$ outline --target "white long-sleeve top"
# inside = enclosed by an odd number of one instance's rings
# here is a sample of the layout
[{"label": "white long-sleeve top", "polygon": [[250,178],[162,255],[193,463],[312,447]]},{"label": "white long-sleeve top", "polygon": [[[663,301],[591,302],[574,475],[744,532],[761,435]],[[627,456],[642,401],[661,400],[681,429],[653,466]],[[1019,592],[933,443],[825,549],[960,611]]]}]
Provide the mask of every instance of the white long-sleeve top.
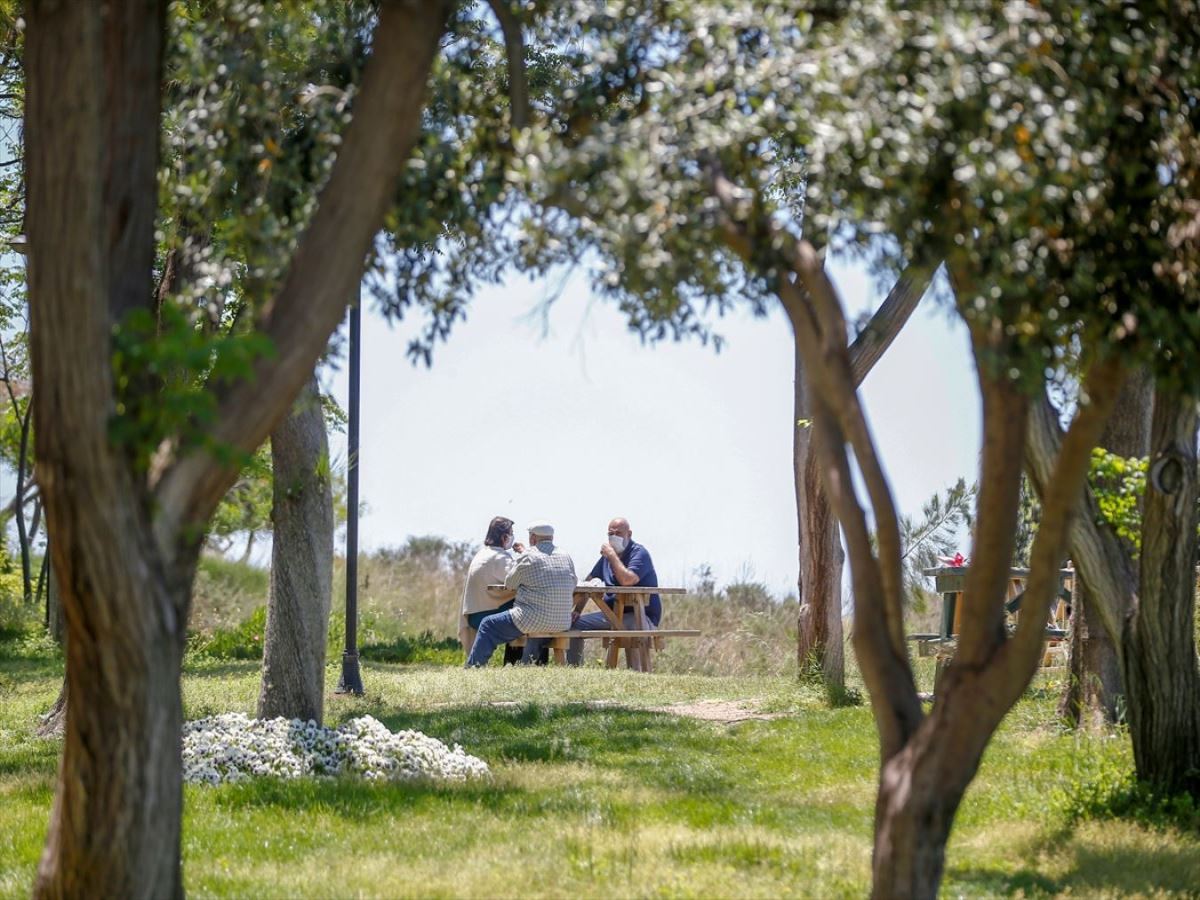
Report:
[{"label": "white long-sleeve top", "polygon": [[475,555],[471,561],[463,594],[461,612],[464,617],[470,614],[494,609],[504,602],[501,591],[494,593],[488,590],[488,584],[502,584],[514,561],[510,552],[498,547],[483,546]]}]

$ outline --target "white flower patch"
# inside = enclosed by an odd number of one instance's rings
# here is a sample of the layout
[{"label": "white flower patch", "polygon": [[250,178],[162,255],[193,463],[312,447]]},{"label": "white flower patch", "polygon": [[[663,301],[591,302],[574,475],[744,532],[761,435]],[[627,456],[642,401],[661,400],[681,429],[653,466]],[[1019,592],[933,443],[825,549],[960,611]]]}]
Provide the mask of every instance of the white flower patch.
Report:
[{"label": "white flower patch", "polygon": [[242,781],[254,777],[286,778],[351,776],[373,781],[422,779],[456,781],[488,777],[491,772],[484,761],[417,731],[390,732],[382,723],[370,716],[356,718],[335,729],[323,727],[310,720],[276,718],[267,720],[252,719],[241,713],[229,713],[184,723],[182,760],[185,782],[213,784]]}]

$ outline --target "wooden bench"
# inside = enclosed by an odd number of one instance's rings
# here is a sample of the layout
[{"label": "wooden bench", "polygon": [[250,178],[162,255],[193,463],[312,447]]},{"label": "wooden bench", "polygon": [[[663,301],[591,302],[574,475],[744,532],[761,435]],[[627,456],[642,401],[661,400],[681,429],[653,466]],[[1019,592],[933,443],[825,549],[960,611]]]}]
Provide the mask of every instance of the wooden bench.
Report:
[{"label": "wooden bench", "polygon": [[696,637],[701,635],[701,631],[692,629],[653,629],[639,630],[609,629],[605,630],[570,630],[562,632],[537,632],[526,634],[525,638],[545,639],[554,656],[555,663],[562,665],[566,662],[565,656],[569,641],[574,638],[585,639],[603,639],[609,651],[608,667],[615,667],[617,654],[623,646],[629,667],[641,671],[652,671],[652,661],[648,652],[651,647],[655,650],[663,649],[664,639],[670,637]]}]

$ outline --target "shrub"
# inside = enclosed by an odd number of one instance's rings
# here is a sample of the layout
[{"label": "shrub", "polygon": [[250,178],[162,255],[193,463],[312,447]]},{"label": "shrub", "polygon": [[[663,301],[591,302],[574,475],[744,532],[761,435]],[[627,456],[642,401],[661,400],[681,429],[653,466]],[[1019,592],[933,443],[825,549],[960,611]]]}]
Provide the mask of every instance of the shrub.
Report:
[{"label": "shrub", "polygon": [[189,649],[195,654],[216,659],[262,659],[266,621],[266,606],[259,606],[241,623],[231,628],[218,628],[206,634],[194,633],[189,642]]}]

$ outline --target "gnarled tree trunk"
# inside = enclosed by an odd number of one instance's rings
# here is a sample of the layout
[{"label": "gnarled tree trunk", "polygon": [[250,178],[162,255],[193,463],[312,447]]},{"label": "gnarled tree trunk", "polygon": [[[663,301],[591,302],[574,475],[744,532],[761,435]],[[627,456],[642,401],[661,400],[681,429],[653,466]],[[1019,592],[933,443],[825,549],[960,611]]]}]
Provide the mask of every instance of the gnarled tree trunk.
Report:
[{"label": "gnarled tree trunk", "polygon": [[[221,383],[209,436],[227,455],[174,438],[151,448],[114,443],[110,426],[121,414],[112,372],[112,334],[131,311],[152,311],[165,0],[110,0],[106,4],[32,0],[25,6],[27,217],[33,381],[38,387],[34,432],[51,552],[67,626],[67,723],[56,794],[34,896],[172,897],[182,895],[180,848],[182,785],[180,672],[190,591],[204,526],[238,472],[229,459],[260,446],[300,391],[346,306],[420,128],[426,85],[449,4],[384,1],[350,125],[315,211],[278,291],[253,324],[277,351],[257,359],[252,378]],[[154,404],[156,385],[127,384],[122,402]],[[135,464],[139,451],[157,451],[149,468]]]},{"label": "gnarled tree trunk", "polygon": [[[798,620],[797,659],[801,676],[819,676],[828,690],[835,695],[844,690],[845,675],[842,612],[842,571],[845,560],[838,523],[820,478],[820,468],[812,451],[811,410],[800,344],[797,337],[795,350],[793,471],[798,523],[799,587],[800,610]],[[932,274],[928,269],[914,268],[903,273],[868,324],[849,349],[851,368],[856,388],[863,381],[905,325],[929,285]]]},{"label": "gnarled tree trunk", "polygon": [[271,434],[273,477],[273,545],[261,691],[258,702],[258,716],[323,721],[325,653],[331,600],[334,519],[329,471],[329,452],[317,381],[315,376],[298,398],[292,412]]},{"label": "gnarled tree trunk", "polygon": [[[1089,583],[1088,562],[1076,550],[1072,541],[1071,551],[1076,560],[1077,573],[1072,600],[1072,617],[1069,639],[1068,677],[1058,711],[1068,723],[1096,726],[1117,721],[1123,707],[1123,682],[1117,637],[1107,628],[1099,604],[1106,603],[1114,610],[1126,610],[1132,599],[1130,594],[1098,598]],[[1153,384],[1148,371],[1140,369],[1130,373],[1122,385],[1099,446],[1125,458],[1146,456],[1149,450]],[[1131,553],[1132,547],[1121,546],[1122,553]],[[1081,521],[1080,528],[1088,528],[1090,523]]]},{"label": "gnarled tree trunk", "polygon": [[1083,573],[1077,570],[1071,600],[1071,618],[1068,637],[1068,676],[1058,707],[1059,716],[1074,726],[1083,726],[1094,729],[1116,722],[1124,706],[1122,701],[1123,689],[1120,660],[1115,643],[1105,627]]},{"label": "gnarled tree trunk", "polygon": [[1159,387],[1154,400],[1150,463],[1144,505],[1139,594],[1125,624],[1123,642],[1130,729],[1138,777],[1167,792],[1187,791],[1200,797],[1200,672],[1197,668],[1194,621],[1197,514],[1197,399]]}]

